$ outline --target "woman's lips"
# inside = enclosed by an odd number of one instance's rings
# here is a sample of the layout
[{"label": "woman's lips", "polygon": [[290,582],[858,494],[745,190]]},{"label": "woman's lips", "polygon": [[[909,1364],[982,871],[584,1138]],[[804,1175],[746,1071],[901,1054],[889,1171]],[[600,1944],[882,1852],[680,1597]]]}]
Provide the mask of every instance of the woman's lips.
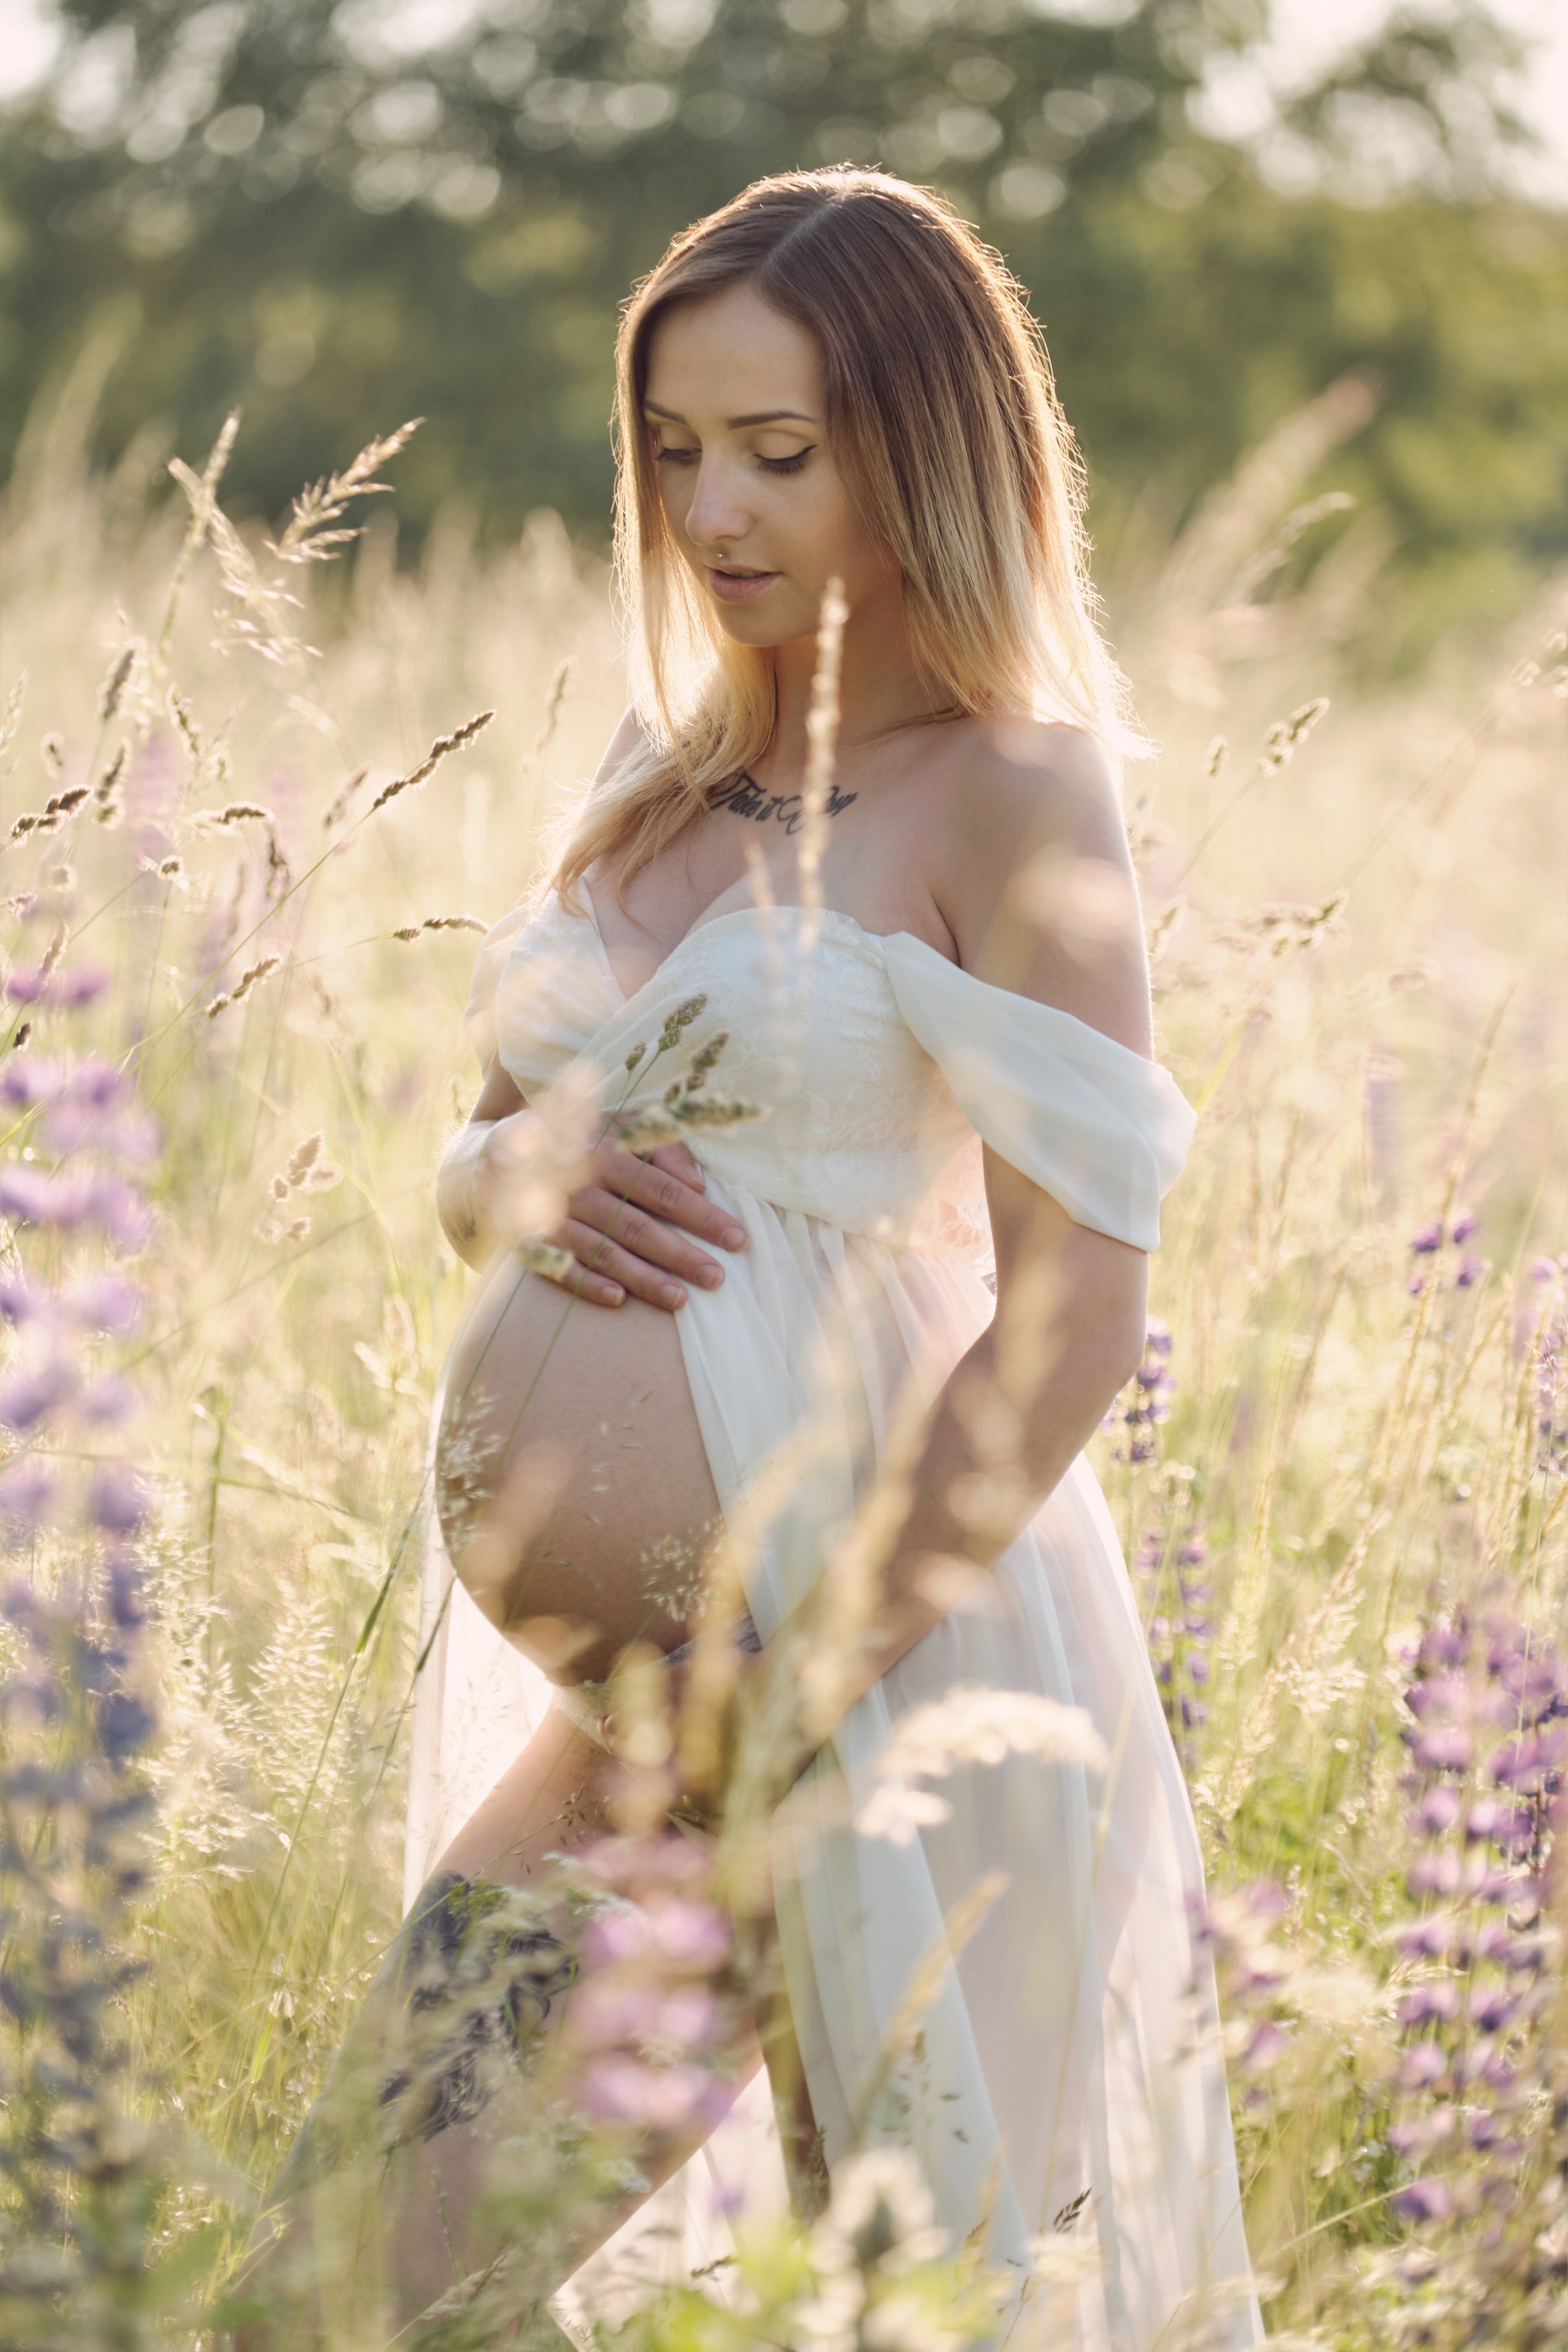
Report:
[{"label": "woman's lips", "polygon": [[771,585],[781,575],[776,572],[744,573],[730,572],[709,566],[708,576],[715,593],[724,601],[737,602],[749,601]]}]

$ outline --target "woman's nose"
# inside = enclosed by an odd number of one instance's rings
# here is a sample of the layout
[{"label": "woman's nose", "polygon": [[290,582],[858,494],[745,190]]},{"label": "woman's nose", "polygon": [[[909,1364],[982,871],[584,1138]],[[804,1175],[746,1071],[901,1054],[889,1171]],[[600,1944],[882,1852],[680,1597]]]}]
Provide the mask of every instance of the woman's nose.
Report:
[{"label": "woman's nose", "polygon": [[699,547],[728,547],[742,538],[749,528],[751,518],[737,497],[732,468],[706,457],[701,463],[685,520],[688,537]]}]

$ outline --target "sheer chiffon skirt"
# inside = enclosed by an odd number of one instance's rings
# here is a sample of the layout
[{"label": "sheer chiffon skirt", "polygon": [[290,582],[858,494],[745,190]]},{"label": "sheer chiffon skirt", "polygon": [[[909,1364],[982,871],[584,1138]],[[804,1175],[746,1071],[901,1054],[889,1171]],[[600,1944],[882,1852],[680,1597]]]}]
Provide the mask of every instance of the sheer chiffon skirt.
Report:
[{"label": "sheer chiffon skirt", "polygon": [[[855,1705],[776,1817],[772,1842],[779,1935],[807,2083],[829,2169],[859,2146],[891,2139],[915,2151],[954,2243],[980,2242],[1016,2284],[997,2340],[1069,2352],[1168,2352],[1188,2341],[1222,2352],[1262,2339],[1248,2265],[1210,1967],[1189,1926],[1204,1884],[1196,1825],[1150,1666],[1118,1539],[1092,1470],[1081,1456],[986,1580]],[[771,1204],[709,1173],[709,1192],[745,1223],[750,1239],[716,1293],[694,1293],[676,1320],[697,1418],[726,1517],[745,1523],[745,1600],[766,1643],[804,1599],[886,1459],[902,1415],[929,1402],[994,1311],[973,1256],[956,1247],[894,1247]],[[407,1837],[407,1895],[541,1718],[551,1690],[454,1586],[434,1514],[428,1512]],[[712,2260],[726,2236],[716,2180],[763,2208],[783,2201],[783,2178],[765,2090],[754,2084],[702,2155],[580,2274],[579,2291],[605,2293],[629,2269],[670,2271]],[[1018,1694],[1085,1710],[1103,1745],[1106,1769],[1020,1749],[904,1782],[894,1768],[898,1726],[958,1690]],[[901,2055],[892,2041],[916,1972],[951,1941],[958,1949]]]}]

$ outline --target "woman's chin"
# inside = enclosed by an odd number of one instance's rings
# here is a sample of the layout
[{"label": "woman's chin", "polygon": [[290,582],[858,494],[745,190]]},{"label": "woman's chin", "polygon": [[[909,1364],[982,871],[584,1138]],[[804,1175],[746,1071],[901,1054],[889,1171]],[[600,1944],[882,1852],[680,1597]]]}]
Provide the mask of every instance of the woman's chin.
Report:
[{"label": "woman's chin", "polygon": [[768,650],[816,638],[818,624],[816,610],[804,610],[798,596],[776,604],[771,595],[748,604],[726,604],[714,600],[711,608],[721,627],[734,642],[757,650]]}]

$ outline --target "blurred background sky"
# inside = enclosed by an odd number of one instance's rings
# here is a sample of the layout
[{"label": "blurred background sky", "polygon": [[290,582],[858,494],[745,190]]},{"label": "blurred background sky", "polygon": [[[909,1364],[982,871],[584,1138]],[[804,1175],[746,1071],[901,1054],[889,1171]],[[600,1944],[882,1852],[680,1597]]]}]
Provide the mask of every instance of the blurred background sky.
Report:
[{"label": "blurred background sky", "polygon": [[1368,667],[1399,670],[1445,637],[1506,623],[1568,557],[1568,0],[0,0],[0,467],[69,422],[138,496],[153,496],[172,446],[195,456],[236,402],[245,419],[228,482],[240,516],[276,517],[295,487],[411,413],[429,420],[399,467],[399,527],[412,550],[439,513],[494,541],[548,506],[584,540],[603,541],[612,475],[607,427],[616,302],[674,231],[766,170],[841,160],[872,162],[940,186],[1006,253],[1045,324],[1067,409],[1085,449],[1103,572],[1146,560],[1259,441],[1348,376],[1357,385],[1306,487],[1340,495],[1289,550],[1281,593],[1324,562],[1375,563],[1390,584],[1362,651]]}]

